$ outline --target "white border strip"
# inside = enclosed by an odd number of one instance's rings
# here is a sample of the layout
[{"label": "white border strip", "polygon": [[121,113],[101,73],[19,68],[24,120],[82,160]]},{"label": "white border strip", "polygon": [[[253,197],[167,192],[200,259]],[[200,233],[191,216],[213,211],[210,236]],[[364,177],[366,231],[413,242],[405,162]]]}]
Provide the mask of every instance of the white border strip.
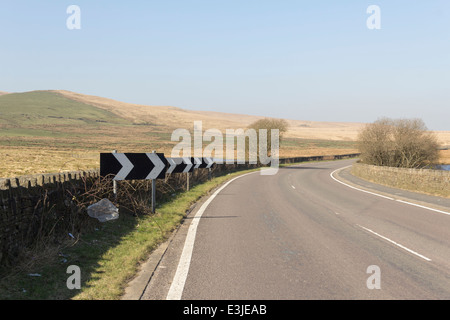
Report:
[{"label": "white border strip", "polygon": [[450,215],[450,213],[445,211],[440,210],[431,208],[417,204],[401,200],[397,199],[396,201],[407,204],[422,208],[430,210],[441,213],[448,215]]},{"label": "white border strip", "polygon": [[353,166],[351,165],[337,169],[330,173],[330,177],[337,182],[338,182],[350,188],[363,192],[377,196],[391,200],[395,200],[393,198],[375,193],[371,192],[361,189],[354,187],[339,180],[334,177],[333,174],[338,171]]},{"label": "white border strip", "polygon": [[425,206],[406,201],[400,200],[401,199],[396,199],[386,196],[372,192],[367,191],[350,185],[343,182],[337,179],[333,176],[334,173],[340,170],[342,170],[346,168],[351,167],[351,166],[352,165],[348,166],[337,169],[330,173],[330,177],[337,182],[338,182],[350,188],[363,192],[377,196],[391,200],[414,206],[418,207],[432,211],[448,215],[450,215],[450,213],[445,211],[440,210]]},{"label": "white border strip", "polygon": [[197,212],[191,222],[180,259],[175,275],[168,293],[166,299],[169,300],[181,300],[182,295],[187,277],[190,266],[191,259],[198,225],[201,217],[208,206],[217,195],[227,186],[232,182],[237,179],[245,176],[251,174],[257,173],[260,171],[256,171],[241,175],[230,180],[217,190],[203,204]]},{"label": "white border strip", "polygon": [[372,230],[357,224],[357,226],[389,242],[411,253],[427,261],[431,261],[431,259],[424,256],[402,245],[392,240],[377,233]]}]

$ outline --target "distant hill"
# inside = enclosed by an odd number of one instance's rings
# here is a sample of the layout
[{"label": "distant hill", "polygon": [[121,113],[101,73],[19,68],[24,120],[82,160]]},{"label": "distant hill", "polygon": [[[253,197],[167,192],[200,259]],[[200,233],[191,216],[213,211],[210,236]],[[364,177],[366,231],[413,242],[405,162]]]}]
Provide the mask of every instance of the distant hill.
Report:
[{"label": "distant hill", "polygon": [[[133,104],[96,96],[82,94],[64,90],[48,90],[5,94],[0,96],[0,125],[7,123],[22,127],[30,125],[58,125],[97,124],[101,123],[138,125],[151,126],[170,131],[176,128],[192,129],[194,121],[202,120],[204,130],[214,128],[223,132],[227,129],[245,128],[253,122],[264,117],[258,116],[209,111],[193,111],[171,106],[154,106]],[[315,139],[341,141],[355,141],[358,132],[364,124],[351,122],[324,122],[286,119],[289,124],[289,128],[286,137],[297,139]],[[450,132],[438,132],[439,140],[445,145],[450,143]]]},{"label": "distant hill", "polygon": [[[225,135],[225,129],[245,129],[253,122],[264,117],[240,114],[206,111],[193,111],[171,106],[153,106],[132,104],[95,96],[60,90],[40,91],[0,94],[0,177],[10,177],[15,175],[95,168],[99,167],[99,153],[115,150],[122,152],[150,152],[154,150],[170,155],[173,148],[177,141],[171,141],[171,134],[175,128],[184,128],[192,132],[194,121],[202,120],[203,130],[218,129]],[[343,154],[357,152],[355,141],[358,132],[364,124],[345,122],[318,122],[302,120],[287,120],[289,127],[280,147],[280,157]],[[450,145],[450,131],[438,132],[438,136],[443,145]]]},{"label": "distant hill", "polygon": [[[253,122],[265,116],[257,116],[209,111],[195,111],[182,109],[177,107],[165,106],[153,106],[133,104],[100,97],[61,90],[56,90],[51,92],[58,93],[69,99],[96,106],[105,110],[110,111],[135,123],[155,123],[172,128],[192,128],[194,120],[203,120],[203,129],[215,128],[223,131],[228,128],[230,129],[245,128]],[[314,139],[340,141],[355,141],[359,131],[364,125],[364,123],[347,122],[327,122],[300,120],[284,119],[289,123],[289,127],[286,137],[297,139]],[[450,131],[442,131],[437,133],[440,142],[444,145],[450,145]]]},{"label": "distant hill", "polygon": [[[201,120],[203,124],[203,130],[214,128],[219,130],[245,128],[253,122],[264,117],[258,116],[208,111],[193,111],[171,106],[154,106],[133,104],[96,96],[82,94],[64,90],[49,90],[18,93],[12,93],[0,95],[0,125],[6,125],[21,129],[43,125],[49,126],[99,124],[141,125],[167,131],[171,131],[176,128],[192,129],[194,121]],[[324,122],[286,119],[289,124],[289,128],[286,137],[297,139],[314,139],[338,141],[355,141],[358,132],[364,124],[351,122]],[[438,132],[438,137],[443,145],[450,145],[450,131]]]},{"label": "distant hill", "polygon": [[[208,111],[194,111],[168,106],[153,106],[132,104],[95,96],[87,95],[66,91],[58,90],[53,92],[58,93],[67,98],[87,104],[93,105],[128,119],[135,123],[155,123],[164,125],[173,128],[192,128],[194,120],[203,120],[203,129],[215,128],[223,131],[228,128],[230,129],[245,128],[254,121],[264,118],[263,116],[257,116]],[[285,137],[311,139],[340,140],[354,140],[363,123],[341,122],[320,122],[300,120],[294,120],[286,119],[289,124],[289,130]]]},{"label": "distant hill", "polygon": [[54,92],[44,91],[32,91],[34,92],[16,93],[12,93],[0,96],[0,122],[11,128],[25,128],[40,125],[48,126],[63,125],[75,125],[104,122],[115,123],[126,123],[126,120],[111,112],[80,102],[67,98],[60,94]]}]

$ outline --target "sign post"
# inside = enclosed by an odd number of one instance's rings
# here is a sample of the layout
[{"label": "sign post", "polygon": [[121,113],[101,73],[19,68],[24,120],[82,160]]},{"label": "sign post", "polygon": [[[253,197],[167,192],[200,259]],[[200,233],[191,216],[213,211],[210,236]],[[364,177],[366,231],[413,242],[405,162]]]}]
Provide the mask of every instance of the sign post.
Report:
[{"label": "sign post", "polygon": [[[152,179],[152,194],[151,211],[153,213],[155,213],[156,203],[156,179]],[[156,154],[156,151],[151,152],[154,154]]]},{"label": "sign post", "polygon": [[190,172],[187,172],[186,174],[187,180],[186,178],[187,182],[187,191],[189,191],[190,184],[189,186],[189,184]]},{"label": "sign post", "polygon": [[[115,180],[113,180],[113,190],[114,200],[117,201],[117,181]],[[117,153],[117,150],[113,150],[113,153]]]}]

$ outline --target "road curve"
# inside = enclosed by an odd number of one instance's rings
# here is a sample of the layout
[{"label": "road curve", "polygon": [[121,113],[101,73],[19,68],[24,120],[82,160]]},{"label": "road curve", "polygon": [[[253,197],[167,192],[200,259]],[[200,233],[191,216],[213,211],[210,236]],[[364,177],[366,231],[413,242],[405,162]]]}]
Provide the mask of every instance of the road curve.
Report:
[{"label": "road curve", "polygon": [[[180,299],[231,299],[235,300],[286,299],[450,299],[450,215],[445,214],[360,191],[335,181],[330,174],[340,168],[350,165],[352,161],[346,160],[304,164],[281,168],[276,175],[267,176],[256,173],[241,177],[228,184],[202,209],[198,205],[197,210],[203,210],[200,219],[194,211],[175,235],[142,295],[142,299],[162,299],[171,298],[170,292],[178,290]],[[195,220],[196,227],[194,240],[181,285],[172,283],[181,266],[180,261],[189,232],[189,228]]]}]

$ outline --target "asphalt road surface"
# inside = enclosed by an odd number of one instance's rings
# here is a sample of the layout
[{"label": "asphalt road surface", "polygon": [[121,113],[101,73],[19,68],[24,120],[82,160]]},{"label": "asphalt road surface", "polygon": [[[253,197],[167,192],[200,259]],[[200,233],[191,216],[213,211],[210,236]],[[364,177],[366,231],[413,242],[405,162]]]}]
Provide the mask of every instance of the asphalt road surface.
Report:
[{"label": "asphalt road surface", "polygon": [[198,205],[185,221],[171,241],[141,298],[146,299],[251,299],[450,299],[450,214],[450,207],[446,210],[432,210],[401,202],[395,198],[382,197],[352,188],[335,180],[337,169],[350,165],[352,161],[346,160],[304,164],[280,169],[276,175],[266,176],[254,173],[243,176],[229,183],[205,206]]}]

